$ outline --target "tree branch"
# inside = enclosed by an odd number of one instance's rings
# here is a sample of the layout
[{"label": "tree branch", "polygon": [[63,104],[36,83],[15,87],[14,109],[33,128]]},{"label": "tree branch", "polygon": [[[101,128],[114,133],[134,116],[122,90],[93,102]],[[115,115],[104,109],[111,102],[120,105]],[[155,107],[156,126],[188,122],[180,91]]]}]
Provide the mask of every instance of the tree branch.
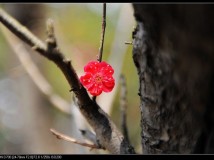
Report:
[{"label": "tree branch", "polygon": [[[86,90],[81,84],[77,75],[70,61],[66,60],[63,55],[56,46],[48,47],[29,31],[19,23],[10,16],[4,11],[0,8],[0,21],[11,31],[17,36],[32,47],[42,55],[55,63],[60,69],[63,73],[77,98],[80,111],[94,130],[96,134],[97,139],[100,143],[105,148],[112,153],[117,154],[135,153],[133,148],[127,141],[107,114],[99,107],[97,103],[90,98]],[[52,39],[52,34],[48,34],[48,38],[47,42]],[[48,26],[48,33],[52,32],[51,31]]]},{"label": "tree branch", "polygon": [[60,133],[53,129],[50,129],[50,130],[53,134],[54,135],[59,139],[62,139],[66,141],[81,145],[86,147],[90,147],[92,149],[103,149],[105,148],[100,148],[102,147],[95,145],[97,144],[91,144],[80,142],[75,139],[61,133]]},{"label": "tree branch", "polygon": [[97,60],[100,62],[102,61],[103,48],[104,42],[105,31],[106,25],[106,3],[103,3],[103,10],[102,25],[101,39],[99,51],[99,55]]},{"label": "tree branch", "polygon": [[124,136],[127,140],[129,142],[128,130],[127,128],[126,119],[127,103],[126,96],[127,92],[126,85],[126,81],[124,75],[121,75],[120,79],[121,83],[120,99],[120,103],[121,115],[121,122],[122,132]]},{"label": "tree branch", "polygon": [[35,47],[37,51],[39,51],[42,55],[45,52],[46,48],[46,46],[36,37],[25,27],[19,24],[19,22],[14,19],[10,16],[2,9],[0,7],[0,17],[2,24],[3,24],[12,32],[21,39],[32,47]]},{"label": "tree branch", "polygon": [[[100,43],[99,54],[97,59],[100,63],[102,60],[103,49],[104,41],[105,32],[106,24],[106,3],[103,3],[103,11],[102,24],[101,39]],[[96,101],[96,96],[94,96],[92,97],[93,101]]]}]

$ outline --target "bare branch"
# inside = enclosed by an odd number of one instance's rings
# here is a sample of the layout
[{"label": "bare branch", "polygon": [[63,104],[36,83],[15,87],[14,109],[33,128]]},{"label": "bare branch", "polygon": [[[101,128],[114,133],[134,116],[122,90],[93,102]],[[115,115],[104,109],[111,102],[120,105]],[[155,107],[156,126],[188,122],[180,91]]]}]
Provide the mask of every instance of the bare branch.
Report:
[{"label": "bare branch", "polygon": [[[105,32],[106,24],[106,3],[103,3],[103,11],[102,24],[101,39],[100,43],[99,54],[97,59],[100,63],[102,60],[103,49],[104,41]],[[93,101],[96,101],[96,96],[93,96]]]},{"label": "bare branch", "polygon": [[103,10],[102,25],[101,39],[99,51],[99,55],[97,60],[101,62],[102,60],[103,49],[104,41],[105,32],[106,24],[106,3],[103,3]]},{"label": "bare branch", "polygon": [[[124,58],[126,54],[128,47],[128,45],[123,45],[125,44],[120,42],[122,41],[130,38],[129,32],[131,33],[133,29],[134,22],[134,18],[130,15],[133,13],[132,8],[129,4],[122,4],[121,7],[119,14],[119,18],[118,16],[117,21],[116,27],[114,32],[114,36],[111,47],[110,54],[108,57],[108,61],[114,69],[115,86],[112,92],[105,94],[105,93],[100,95],[97,99],[97,101],[104,110],[105,112],[110,113],[111,113],[114,99],[115,99],[119,84],[122,67],[124,62]],[[106,96],[108,96],[108,101],[106,101]]]},{"label": "bare branch", "polygon": [[126,45],[133,45],[133,42],[125,42]]},{"label": "bare branch", "polygon": [[90,144],[82,142],[80,142],[73,138],[58,132],[59,131],[53,130],[55,129],[50,129],[50,130],[53,134],[54,135],[59,139],[62,139],[66,141],[81,145],[87,147],[91,148],[92,149],[103,149],[105,148],[100,148],[96,145],[94,144]]},{"label": "bare branch", "polygon": [[[135,153],[133,148],[127,141],[107,114],[99,107],[97,103],[90,98],[85,88],[81,84],[77,75],[70,61],[66,60],[63,55],[56,46],[48,49],[48,47],[42,43],[37,43],[37,41],[42,42],[27,30],[26,32],[26,28],[23,30],[24,27],[16,21],[14,19],[1,9],[0,10],[0,21],[10,30],[17,36],[32,47],[36,45],[36,49],[39,53],[55,63],[60,69],[63,73],[77,98],[80,111],[94,130],[96,134],[97,139],[100,143],[105,148],[112,153],[116,154]],[[48,40],[52,37],[48,36]]]},{"label": "bare branch", "polygon": [[42,54],[43,53],[45,52],[46,48],[46,46],[34,35],[25,27],[19,24],[19,22],[14,19],[9,15],[2,9],[0,7],[0,20],[7,28],[21,39],[32,47],[33,47]]},{"label": "bare branch", "polygon": [[57,47],[56,37],[55,39],[54,30],[54,23],[52,19],[48,19],[47,22],[47,33],[48,39],[46,40],[47,46],[48,51],[51,52],[53,52],[51,51]]},{"label": "bare branch", "polygon": [[127,140],[129,142],[128,130],[127,128],[126,119],[127,107],[127,103],[126,94],[127,96],[126,81],[124,75],[121,75],[120,79],[121,85],[120,100],[121,117],[121,122],[122,132],[124,136]]}]

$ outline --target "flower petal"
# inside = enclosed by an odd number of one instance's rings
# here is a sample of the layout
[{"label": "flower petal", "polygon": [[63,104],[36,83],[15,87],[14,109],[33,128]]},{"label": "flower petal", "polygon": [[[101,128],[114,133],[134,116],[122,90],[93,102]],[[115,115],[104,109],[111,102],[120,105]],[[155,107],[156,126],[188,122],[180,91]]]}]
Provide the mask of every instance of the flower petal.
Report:
[{"label": "flower petal", "polygon": [[91,95],[96,96],[100,95],[102,92],[102,87],[99,87],[99,85],[93,84],[89,89],[88,87],[88,91],[89,91]]},{"label": "flower petal", "polygon": [[108,92],[112,91],[113,87],[114,89],[115,83],[115,79],[114,81],[113,77],[109,77],[111,78],[105,78],[102,83],[103,85],[103,90],[104,92]]},{"label": "flower petal", "polygon": [[80,81],[83,85],[84,86],[85,86],[88,90],[89,86],[90,88],[93,83],[92,76],[90,73],[86,73],[85,75],[80,77]]},{"label": "flower petal", "polygon": [[87,72],[94,74],[98,72],[99,70],[99,62],[97,61],[93,61],[89,62],[84,68],[84,71]]},{"label": "flower petal", "polygon": [[104,61],[103,61],[99,63],[100,67],[104,67],[104,68],[108,66],[109,64]]},{"label": "flower petal", "polygon": [[100,65],[101,69],[100,67],[100,72],[104,75],[110,75],[108,76],[113,75],[114,71],[114,70],[110,65],[105,62],[101,62]]},{"label": "flower petal", "polygon": [[112,76],[114,72],[114,69],[107,63],[103,61],[102,62],[96,61],[91,61],[84,67],[85,75],[84,75],[80,77],[80,81],[83,85],[89,91],[91,95],[96,96],[100,95],[103,92],[101,91],[107,92],[111,92],[115,85],[115,81],[113,77]]}]

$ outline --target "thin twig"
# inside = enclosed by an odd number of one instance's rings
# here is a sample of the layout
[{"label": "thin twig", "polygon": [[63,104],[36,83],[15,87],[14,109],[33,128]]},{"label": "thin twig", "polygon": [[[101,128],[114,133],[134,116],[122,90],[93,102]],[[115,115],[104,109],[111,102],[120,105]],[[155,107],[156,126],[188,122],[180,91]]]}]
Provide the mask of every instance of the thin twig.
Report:
[{"label": "thin twig", "polygon": [[98,103],[102,106],[105,111],[106,112],[110,114],[112,111],[112,107],[115,105],[112,105],[115,98],[116,98],[116,94],[119,88],[119,85],[118,85],[121,73],[122,67],[124,63],[124,59],[127,52],[127,50],[129,46],[128,45],[124,45],[124,43],[121,43],[121,40],[129,39],[130,37],[130,35],[125,33],[131,33],[133,29],[134,21],[133,17],[128,15],[132,14],[132,7],[128,4],[122,4],[121,7],[119,14],[119,17],[117,18],[117,22],[114,33],[115,33],[114,36],[111,47],[110,54],[108,57],[108,61],[114,69],[114,76],[116,84],[113,90],[109,93],[108,94],[108,102],[106,99],[106,94],[101,94],[97,100]]},{"label": "thin twig", "polygon": [[56,39],[54,33],[54,23],[52,19],[48,19],[47,22],[47,33],[48,39],[46,40],[47,46],[48,51],[50,52],[57,47],[57,44]]},{"label": "thin twig", "polygon": [[[100,43],[99,54],[97,59],[100,63],[102,60],[103,51],[104,39],[105,35],[106,21],[106,3],[103,3],[103,9],[102,24],[101,39]],[[93,101],[96,101],[96,96],[94,96],[92,97]]]},{"label": "thin twig", "polygon": [[99,148],[98,146],[94,144],[90,144],[82,142],[80,142],[73,138],[63,134],[53,129],[50,129],[50,130],[53,134],[54,135],[59,139],[62,139],[66,141],[81,145],[82,146],[88,147],[92,149],[102,149],[104,148]]},{"label": "thin twig", "polygon": [[125,42],[126,45],[133,45],[133,42]]},{"label": "thin twig", "polygon": [[127,101],[126,94],[127,96],[126,81],[124,75],[121,75],[120,79],[121,85],[120,100],[121,117],[121,122],[122,132],[124,136],[127,140],[129,142],[128,130],[127,128],[126,119],[127,105]]},{"label": "thin twig", "polygon": [[102,24],[101,39],[99,51],[99,55],[97,60],[100,62],[102,61],[103,48],[104,42],[105,31],[106,25],[106,3],[103,3],[103,9]]},{"label": "thin twig", "polygon": [[48,97],[49,101],[58,109],[64,113],[71,115],[70,108],[70,104],[61,97],[53,92],[53,90],[51,86],[39,70],[37,66],[35,64],[32,59],[29,55],[29,53],[23,44],[15,37],[11,35],[11,33],[1,26],[0,27],[3,32],[2,33],[4,34],[7,41],[12,49],[17,56],[21,63],[23,67],[41,92]]}]

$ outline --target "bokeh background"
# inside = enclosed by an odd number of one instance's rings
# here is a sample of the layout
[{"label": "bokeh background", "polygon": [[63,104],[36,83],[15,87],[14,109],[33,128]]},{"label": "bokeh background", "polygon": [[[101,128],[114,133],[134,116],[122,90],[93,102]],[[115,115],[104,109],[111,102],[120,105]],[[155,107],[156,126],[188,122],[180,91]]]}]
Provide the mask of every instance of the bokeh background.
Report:
[{"label": "bokeh background", "polygon": [[[50,128],[53,128],[82,142],[87,142],[80,134],[79,129],[91,129],[76,108],[73,93],[69,92],[70,88],[61,72],[54,64],[30,49],[30,48],[17,39],[1,24],[0,33],[0,154],[107,154],[107,151],[99,150],[92,150],[63,140],[59,140],[51,134]],[[50,4],[46,3],[38,4],[10,4],[0,4],[7,12],[15,17],[43,41],[45,42],[46,36],[46,22],[49,17],[54,21],[55,32],[60,50],[64,53],[67,59],[71,59],[73,65],[79,77],[83,72],[83,67],[89,60],[95,60],[99,50],[101,33],[102,15],[102,3],[64,3]],[[127,85],[127,123],[130,140],[138,153],[141,153],[140,126],[140,115],[138,90],[139,86],[137,72],[132,59],[132,45],[125,45],[125,41],[132,42],[132,33],[135,23],[132,5],[128,3],[107,3],[107,22],[104,46],[103,60],[108,61],[115,69],[116,86],[112,92],[107,94],[104,93],[96,99],[100,105],[105,111],[109,113],[116,125],[120,128],[120,88],[119,77],[121,73],[126,77]],[[33,73],[30,76],[26,69],[32,68],[33,63],[37,71],[32,69],[29,72]],[[66,113],[58,109],[60,105],[66,108]],[[42,76],[45,82],[38,78],[37,70]],[[43,91],[46,85],[48,94]],[[20,49],[21,45],[26,50],[24,51]],[[23,61],[28,65],[23,65]]]}]

